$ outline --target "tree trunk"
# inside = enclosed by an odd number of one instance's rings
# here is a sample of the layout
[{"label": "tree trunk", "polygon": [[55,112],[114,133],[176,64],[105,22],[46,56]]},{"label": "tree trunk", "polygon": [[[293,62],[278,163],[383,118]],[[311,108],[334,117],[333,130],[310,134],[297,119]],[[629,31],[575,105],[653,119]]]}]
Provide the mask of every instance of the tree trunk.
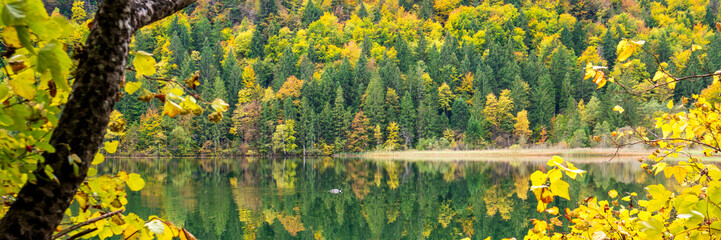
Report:
[{"label": "tree trunk", "polygon": [[[57,151],[53,153],[43,153],[44,163],[40,163],[35,174],[39,176],[36,184],[28,183],[22,188],[6,215],[0,222],[0,239],[51,239],[53,233],[63,217],[65,211],[70,204],[79,186],[84,180],[91,162],[103,139],[110,115],[116,102],[125,71],[129,46],[133,33],[141,27],[165,17],[191,4],[195,0],[104,0],[100,6],[76,69],[72,93],[69,98],[50,141]],[[73,153],[82,159],[78,175],[74,174],[73,167],[68,163],[68,159]],[[51,166],[59,182],[55,182],[44,176],[43,170],[46,165]]]}]

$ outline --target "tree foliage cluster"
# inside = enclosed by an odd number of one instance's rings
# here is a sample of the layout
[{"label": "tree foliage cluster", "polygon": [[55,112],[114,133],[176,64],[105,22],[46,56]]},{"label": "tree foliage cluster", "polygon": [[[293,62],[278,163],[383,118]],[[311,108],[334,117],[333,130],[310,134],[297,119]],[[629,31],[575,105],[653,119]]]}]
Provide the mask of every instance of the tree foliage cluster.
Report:
[{"label": "tree foliage cluster", "polygon": [[[661,87],[638,98],[629,99],[615,94],[623,89],[613,86],[595,91],[595,84],[584,79],[583,67],[588,64],[609,66],[608,75],[636,90],[649,85],[644,80],[661,68],[672,74],[711,72],[719,67],[720,35],[714,31],[713,24],[719,17],[714,3],[645,1],[607,5],[585,1],[533,4],[525,2],[425,1],[262,1],[242,3],[227,1],[202,1],[185,12],[138,31],[132,48],[152,53],[157,62],[159,78],[183,79],[198,70],[198,93],[205,99],[223,98],[230,104],[230,111],[214,124],[204,118],[177,120],[163,117],[161,127],[166,142],[183,142],[167,149],[147,148],[140,140],[149,136],[127,136],[120,147],[129,152],[190,154],[200,151],[224,151],[247,154],[287,154],[359,151],[376,149],[441,148],[463,149],[534,144],[557,144],[576,147],[607,146],[607,136],[600,142],[592,141],[592,137],[627,126],[626,120],[611,113],[616,104],[627,110],[629,121],[653,130],[652,117],[666,101],[698,94],[710,83],[710,78],[680,82],[675,88]],[[117,109],[127,117],[129,128],[141,135],[141,116],[150,108],[163,108],[158,100],[140,105],[131,98],[123,98]],[[618,65],[616,43],[625,38],[644,39],[651,54],[636,53],[640,58]],[[293,151],[280,146],[288,143],[272,140],[290,119],[294,126]],[[387,145],[388,136],[397,136],[399,142]]]}]

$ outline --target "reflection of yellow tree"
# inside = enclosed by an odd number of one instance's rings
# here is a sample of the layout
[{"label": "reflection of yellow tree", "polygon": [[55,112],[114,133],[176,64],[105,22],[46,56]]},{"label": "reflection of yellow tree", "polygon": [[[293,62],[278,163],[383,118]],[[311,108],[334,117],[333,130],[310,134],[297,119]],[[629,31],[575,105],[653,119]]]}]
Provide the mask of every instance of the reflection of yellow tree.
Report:
[{"label": "reflection of yellow tree", "polygon": [[293,161],[284,161],[284,164],[274,164],[273,167],[272,174],[278,188],[294,188],[296,179],[296,170],[297,164]]},{"label": "reflection of yellow tree", "polygon": [[440,206],[439,210],[438,221],[443,227],[444,228],[446,228],[456,214],[455,210],[450,207],[450,203],[449,202],[445,202]]},{"label": "reflection of yellow tree", "polygon": [[505,192],[497,185],[495,185],[486,191],[486,193],[483,198],[486,205],[487,215],[492,216],[499,212],[501,217],[505,220],[510,219],[510,213],[513,208],[513,203],[510,197],[514,194]]},{"label": "reflection of yellow tree", "polygon": [[400,212],[399,209],[399,204],[398,202],[394,202],[394,203],[388,205],[388,207],[386,211],[386,218],[388,219],[387,223],[389,224],[397,220],[397,216],[398,217]]},{"label": "reflection of yellow tree", "polygon": [[281,222],[285,229],[289,232],[291,236],[297,236],[297,233],[306,229],[300,219],[300,216],[292,216],[280,214],[277,218]]},{"label": "reflection of yellow tree", "polygon": [[399,185],[398,175],[398,171],[399,165],[398,167],[398,162],[394,161],[390,161],[386,166],[386,172],[388,175],[387,183],[390,189],[396,189]]},{"label": "reflection of yellow tree", "polygon": [[367,171],[363,160],[355,160],[347,162],[347,174],[346,181],[352,181],[352,188],[355,195],[361,202],[370,191],[370,182],[368,182],[368,171]]},{"label": "reflection of yellow tree", "polygon": [[514,179],[515,193],[517,197],[523,200],[526,200],[528,195],[529,183],[529,176],[521,176],[521,174],[514,174]]}]

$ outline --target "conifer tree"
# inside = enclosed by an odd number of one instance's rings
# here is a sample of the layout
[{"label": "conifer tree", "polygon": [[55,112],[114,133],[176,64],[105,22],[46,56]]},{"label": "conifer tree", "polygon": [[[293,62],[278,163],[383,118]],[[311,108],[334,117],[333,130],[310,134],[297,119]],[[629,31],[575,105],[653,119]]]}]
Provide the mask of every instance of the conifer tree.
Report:
[{"label": "conifer tree", "polygon": [[533,122],[539,126],[543,126],[550,127],[550,122],[555,113],[555,90],[549,76],[543,72],[539,79],[539,86],[534,89],[533,100],[534,113]]},{"label": "conifer tree", "polygon": [[302,23],[304,26],[308,26],[309,24],[318,20],[322,15],[323,14],[321,9],[314,4],[312,0],[308,0],[308,2],[305,7],[302,18]]},{"label": "conifer tree", "polygon": [[453,130],[465,131],[469,120],[470,114],[466,101],[461,98],[459,98],[454,101],[452,109],[452,114],[450,120],[450,124]]},{"label": "conifer tree", "polygon": [[385,93],[384,88],[381,83],[380,78],[376,72],[371,78],[368,86],[366,90],[364,95],[363,110],[367,115],[372,125],[378,125],[384,123],[385,112],[384,107],[385,97]]},{"label": "conifer tree", "polygon": [[372,129],[368,119],[363,112],[364,111],[359,111],[355,116],[352,123],[350,131],[349,140],[347,143],[347,148],[354,152],[360,152],[366,150],[371,140],[370,137],[370,132]]}]

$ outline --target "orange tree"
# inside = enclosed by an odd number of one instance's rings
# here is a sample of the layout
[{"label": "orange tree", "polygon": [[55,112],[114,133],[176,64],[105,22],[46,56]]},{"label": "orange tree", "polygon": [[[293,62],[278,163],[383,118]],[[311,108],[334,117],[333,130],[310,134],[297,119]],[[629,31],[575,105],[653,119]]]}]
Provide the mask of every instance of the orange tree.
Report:
[{"label": "orange tree", "polygon": [[[184,82],[153,77],[155,70],[155,59],[147,53],[135,52],[132,70],[156,83],[155,91],[146,90],[140,83],[125,83],[124,78],[131,39],[134,32],[191,4],[195,0],[105,0],[100,4],[94,19],[80,26],[57,14],[48,15],[41,0],[3,0],[0,13],[0,29],[5,51],[2,55],[2,83],[0,87],[0,189],[0,239],[47,239],[88,237],[97,236],[101,238],[123,234],[125,239],[173,238],[194,239],[188,232],[156,217],[144,220],[133,214],[122,214],[127,202],[125,186],[134,191],[142,189],[145,183],[138,174],[119,173],[115,175],[95,176],[98,172],[92,166],[103,161],[105,156],[98,153],[108,126],[112,132],[122,132],[126,123],[120,117],[110,118],[114,105],[122,95],[122,87],[129,95],[140,90],[139,99],[149,101],[155,98],[165,103],[163,113],[172,117],[179,114],[198,114],[204,110],[199,104],[213,110],[209,120],[220,119],[229,106],[219,99],[204,104],[193,91],[198,82],[197,77],[191,76]],[[88,27],[89,33],[84,44],[74,42],[74,31]],[[117,141],[104,143],[105,152],[113,153],[119,145]],[[74,60],[66,53],[71,46],[75,51]],[[79,209],[67,209],[73,201],[78,203]]]},{"label": "orange tree", "polygon": [[[634,193],[619,193],[614,190],[609,191],[607,196],[591,196],[580,202],[578,208],[561,210],[551,205],[556,197],[571,199],[568,193],[568,184],[563,180],[563,176],[574,178],[583,172],[556,156],[547,163],[552,169],[546,172],[536,171],[531,176],[531,189],[538,201],[537,211],[546,214],[546,220],[533,220],[533,227],[523,239],[717,239],[721,234],[721,171],[716,165],[707,163],[703,158],[717,155],[721,149],[721,103],[710,101],[702,96],[695,95],[691,98],[682,98],[680,103],[675,105],[671,99],[666,106],[677,111],[664,113],[655,119],[655,127],[660,130],[658,136],[637,127],[625,132],[612,132],[611,136],[618,146],[641,143],[656,149],[646,158],[651,162],[641,166],[651,174],[661,174],[670,180],[666,184],[648,185],[645,194]],[[606,76],[606,68],[589,64],[586,68],[586,79],[591,79],[601,88],[608,82],[619,85],[626,93],[636,96],[663,88],[673,90],[677,82],[712,77],[711,88],[718,87],[721,71],[682,77],[672,76],[667,69],[667,65],[657,60],[659,70],[644,88],[633,88]],[[617,46],[618,62],[623,63],[636,53],[644,52],[650,54],[643,46],[643,41],[622,40]],[[691,145],[702,148],[703,157],[696,157],[688,152]],[[617,106],[612,109],[623,115],[624,108]],[[680,158],[677,162],[665,161],[667,157]],[[700,50],[700,46],[692,45],[688,51]],[[637,140],[635,142],[621,142],[621,138]]]}]

